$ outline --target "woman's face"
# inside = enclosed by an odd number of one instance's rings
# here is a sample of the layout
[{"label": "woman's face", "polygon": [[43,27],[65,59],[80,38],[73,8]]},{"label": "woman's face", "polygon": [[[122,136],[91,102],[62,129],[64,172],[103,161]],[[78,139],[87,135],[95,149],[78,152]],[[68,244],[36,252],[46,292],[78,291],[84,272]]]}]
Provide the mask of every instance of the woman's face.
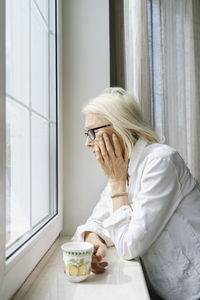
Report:
[{"label": "woman's face", "polygon": [[[95,152],[95,147],[96,145],[100,146],[100,137],[103,136],[103,133],[107,133],[110,139],[110,141],[114,149],[112,137],[112,133],[114,132],[118,137],[121,146],[122,152],[122,156],[124,153],[124,148],[122,139],[120,135],[116,132],[112,126],[107,126],[109,127],[105,127],[95,130],[95,139],[93,140],[90,139],[90,137],[87,137],[85,146],[86,145],[87,147],[91,147],[92,151],[96,157]],[[85,130],[86,132],[90,129],[102,126],[109,124],[109,122],[102,118],[97,114],[93,113],[89,113],[86,115],[85,122]]]}]

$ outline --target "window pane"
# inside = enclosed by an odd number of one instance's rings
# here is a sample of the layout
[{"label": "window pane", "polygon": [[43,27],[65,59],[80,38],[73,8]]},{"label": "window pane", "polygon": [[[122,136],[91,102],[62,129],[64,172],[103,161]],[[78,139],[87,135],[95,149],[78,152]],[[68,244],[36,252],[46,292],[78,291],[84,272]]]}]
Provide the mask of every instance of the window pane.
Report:
[{"label": "window pane", "polygon": [[49,131],[48,126],[49,123],[45,120],[33,114],[32,119],[32,224],[33,226],[44,218],[49,214]]},{"label": "window pane", "polygon": [[48,20],[48,0],[35,0],[36,4],[37,4],[39,9],[41,13],[47,22]]},{"label": "window pane", "polygon": [[[56,23],[55,25],[56,20],[55,22],[56,18],[56,14],[50,14],[49,17],[49,24],[51,32],[53,32],[55,35],[56,25],[55,27]],[[55,2],[57,1],[53,0],[49,0],[49,7],[51,7],[51,10],[55,11]]]},{"label": "window pane", "polygon": [[56,113],[57,109],[56,92],[56,39],[55,24],[56,16],[55,1],[51,0],[52,5],[48,7],[49,0],[43,0],[39,1],[33,0],[6,0],[6,77],[7,81],[6,90],[6,107],[7,119],[6,130],[7,146],[6,153],[7,157],[6,166],[6,191],[7,195],[6,228],[6,258],[10,257],[17,249],[29,239],[57,213],[57,159],[56,155],[57,143],[56,136],[57,124]]},{"label": "window pane", "polygon": [[6,206],[7,210],[6,223],[6,241],[8,245],[16,240],[30,229],[30,204],[29,200],[30,194],[30,171],[29,130],[29,115],[27,110],[7,99],[6,107],[7,115],[6,114],[7,121],[7,134],[6,138],[7,156],[6,164],[7,186],[7,199]]},{"label": "window pane", "polygon": [[48,73],[49,75],[48,64],[49,58],[48,41],[48,31],[45,24],[42,19],[37,8],[33,4],[31,7],[31,96],[32,108],[43,116],[48,117],[48,96],[49,80]]},{"label": "window pane", "polygon": [[26,0],[22,0],[18,1],[14,0],[6,0],[6,89],[8,94],[17,99],[27,105],[29,101],[29,12],[29,2]]}]

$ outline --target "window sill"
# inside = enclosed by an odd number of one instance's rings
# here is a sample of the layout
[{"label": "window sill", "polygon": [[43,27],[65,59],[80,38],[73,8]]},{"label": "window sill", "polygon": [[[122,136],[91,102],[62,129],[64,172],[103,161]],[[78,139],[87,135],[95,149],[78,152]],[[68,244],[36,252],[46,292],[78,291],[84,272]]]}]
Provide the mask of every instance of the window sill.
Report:
[{"label": "window sill", "polygon": [[[69,298],[75,300],[81,299],[83,294],[87,296],[87,300],[94,300],[94,294],[96,298],[105,300],[113,298],[121,300],[122,299],[131,300],[133,297],[138,300],[150,300],[142,269],[140,262],[136,260],[128,261],[122,259],[117,255],[115,247],[109,248],[107,255],[104,260],[109,262],[107,267],[105,273],[96,275],[90,272],[90,276],[83,282],[75,284],[67,280],[63,271],[63,266],[62,253],[60,246],[67,241],[71,241],[71,237],[59,237],[42,259],[37,266],[18,291],[13,298],[13,300],[30,299],[60,299],[58,300]],[[102,289],[102,286],[107,287]]]}]

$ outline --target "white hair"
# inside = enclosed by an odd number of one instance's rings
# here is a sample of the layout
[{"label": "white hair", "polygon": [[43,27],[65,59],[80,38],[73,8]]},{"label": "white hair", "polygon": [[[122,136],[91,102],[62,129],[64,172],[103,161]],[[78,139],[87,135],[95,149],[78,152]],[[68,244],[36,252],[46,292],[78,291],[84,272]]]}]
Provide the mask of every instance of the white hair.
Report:
[{"label": "white hair", "polygon": [[107,120],[121,137],[128,150],[128,157],[130,158],[132,152],[136,141],[140,137],[145,139],[151,143],[162,143],[159,138],[155,131],[145,122],[142,116],[139,106],[135,97],[121,88],[116,87],[105,89],[103,93],[92,99],[83,107],[82,112],[86,115],[89,113],[93,113],[97,114],[104,119]]}]

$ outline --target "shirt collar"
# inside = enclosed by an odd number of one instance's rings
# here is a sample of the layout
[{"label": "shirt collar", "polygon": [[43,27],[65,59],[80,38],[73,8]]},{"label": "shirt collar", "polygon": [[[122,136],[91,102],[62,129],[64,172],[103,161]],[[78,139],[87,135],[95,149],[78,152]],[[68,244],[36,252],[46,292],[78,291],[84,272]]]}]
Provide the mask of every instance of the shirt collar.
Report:
[{"label": "shirt collar", "polygon": [[145,148],[149,143],[147,140],[141,137],[137,140],[137,141],[133,149],[130,159],[128,167],[128,175],[131,176],[137,167],[139,160],[142,154],[143,153]]}]

